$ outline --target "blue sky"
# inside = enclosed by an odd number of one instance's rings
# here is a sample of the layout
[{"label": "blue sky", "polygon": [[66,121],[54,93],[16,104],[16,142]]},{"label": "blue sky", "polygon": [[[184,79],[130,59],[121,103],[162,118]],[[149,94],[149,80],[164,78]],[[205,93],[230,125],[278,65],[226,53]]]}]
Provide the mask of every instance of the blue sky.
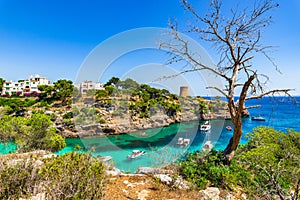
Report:
[{"label": "blue sky", "polygon": [[[78,0],[70,0],[60,1],[56,0],[46,1],[30,0],[26,1],[18,0],[0,0],[0,76],[8,80],[17,80],[26,78],[28,75],[36,73],[54,80],[65,78],[75,80],[80,67],[91,51],[101,42],[121,32],[136,28],[147,27],[158,27],[167,28],[169,18],[176,18],[182,26],[191,18],[181,7],[178,0],[130,0],[126,1],[120,0],[92,0],[88,1]],[[271,78],[270,87],[296,88],[295,94],[300,94],[300,68],[298,64],[298,58],[300,54],[300,43],[299,39],[300,25],[299,21],[300,17],[300,2],[296,0],[280,2],[280,8],[274,11],[274,24],[264,32],[264,42],[278,47],[272,55],[283,74],[278,74],[269,64],[262,60],[255,64],[260,65],[263,72],[269,74]],[[128,61],[129,58],[134,59],[133,55],[122,63],[122,59],[115,63],[130,68],[131,63],[137,65],[136,61]],[[205,13],[206,7],[200,1],[191,0],[197,8]],[[217,57],[208,45],[200,41],[213,59]],[[147,62],[155,62],[144,54],[138,58],[145,57]],[[114,69],[108,76],[118,71]]]}]

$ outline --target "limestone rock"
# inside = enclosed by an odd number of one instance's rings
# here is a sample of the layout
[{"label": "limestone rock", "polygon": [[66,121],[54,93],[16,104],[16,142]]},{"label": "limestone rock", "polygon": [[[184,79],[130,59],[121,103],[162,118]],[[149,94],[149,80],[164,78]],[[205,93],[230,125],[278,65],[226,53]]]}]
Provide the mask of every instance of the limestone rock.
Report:
[{"label": "limestone rock", "polygon": [[149,175],[158,174],[171,174],[174,172],[170,170],[166,170],[159,168],[143,167],[139,167],[136,172],[136,174],[145,174]]},{"label": "limestone rock", "polygon": [[160,179],[161,182],[166,184],[169,185],[171,184],[173,180],[172,179],[172,178],[167,175],[163,174],[155,174],[154,177]]},{"label": "limestone rock", "polygon": [[174,183],[174,187],[175,187],[181,190],[186,190],[190,189],[190,184],[180,176],[179,176]]},{"label": "limestone rock", "polygon": [[200,194],[202,194],[204,199],[207,200],[220,200],[220,190],[218,188],[214,187],[209,187],[204,190],[202,190],[201,189]]},{"label": "limestone rock", "polygon": [[110,170],[106,170],[105,173],[107,176],[118,176],[122,173],[121,172],[118,168],[113,167],[115,168],[113,168]]},{"label": "limestone rock", "polygon": [[136,172],[136,174],[157,174],[159,170],[158,168],[144,167],[139,167]]}]

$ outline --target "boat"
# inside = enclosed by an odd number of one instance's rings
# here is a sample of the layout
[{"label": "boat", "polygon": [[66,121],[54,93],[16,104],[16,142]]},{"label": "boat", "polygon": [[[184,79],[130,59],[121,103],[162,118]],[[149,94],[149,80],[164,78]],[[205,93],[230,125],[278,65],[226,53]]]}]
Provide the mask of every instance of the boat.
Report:
[{"label": "boat", "polygon": [[187,139],[187,138],[183,140],[183,144],[186,145],[186,146],[190,144],[190,139]]},{"label": "boat", "polygon": [[181,138],[178,138],[177,144],[180,145],[185,145],[186,146],[190,144],[190,140],[191,139],[185,138],[179,137]]},{"label": "boat", "polygon": [[211,128],[211,126],[207,120],[205,123],[200,126],[200,131],[206,132],[210,130]]},{"label": "boat", "polygon": [[253,116],[252,115],[251,120],[256,121],[265,121],[267,120],[263,117],[259,116]]},{"label": "boat", "polygon": [[232,131],[232,127],[228,125],[227,127],[226,125],[226,129],[229,131]]},{"label": "boat", "polygon": [[179,137],[181,138],[178,138],[177,144],[179,145],[183,145],[183,138]]},{"label": "boat", "polygon": [[209,141],[206,141],[202,148],[203,151],[211,151],[213,149],[213,145],[211,141],[207,140]]},{"label": "boat", "polygon": [[133,150],[131,154],[127,156],[127,158],[132,159],[134,159],[146,154],[146,152],[145,151],[137,150]]}]

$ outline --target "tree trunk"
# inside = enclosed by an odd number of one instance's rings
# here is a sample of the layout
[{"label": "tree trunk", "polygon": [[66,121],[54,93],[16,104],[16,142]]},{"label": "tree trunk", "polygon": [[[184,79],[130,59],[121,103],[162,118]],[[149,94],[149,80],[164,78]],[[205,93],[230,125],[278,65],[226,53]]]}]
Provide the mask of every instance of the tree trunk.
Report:
[{"label": "tree trunk", "polygon": [[234,133],[229,143],[224,151],[225,164],[230,164],[231,161],[234,156],[240,141],[242,134],[242,125],[241,118],[237,116],[232,120],[234,127]]}]

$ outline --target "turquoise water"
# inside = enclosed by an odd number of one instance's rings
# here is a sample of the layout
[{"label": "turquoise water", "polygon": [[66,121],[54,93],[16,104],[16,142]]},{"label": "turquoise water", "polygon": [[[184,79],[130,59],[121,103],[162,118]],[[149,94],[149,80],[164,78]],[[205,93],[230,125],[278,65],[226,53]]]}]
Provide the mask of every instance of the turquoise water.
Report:
[{"label": "turquoise water", "polygon": [[0,143],[0,154],[7,154],[13,152],[15,152],[17,148],[18,147],[14,144],[10,142],[8,143]]},{"label": "turquoise water", "polygon": [[[194,139],[194,143],[191,145],[200,146],[205,138],[205,134],[197,134],[197,131],[199,122],[194,121],[194,122],[175,124],[166,127],[151,129],[144,131],[128,134],[114,136],[91,138],[74,139],[74,138],[67,140],[67,147],[56,153],[61,154],[72,151],[76,146],[80,145],[84,149],[80,151],[88,152],[92,150],[92,154],[96,156],[111,156],[116,167],[124,171],[131,172],[135,172],[139,166],[160,166],[174,161],[183,156],[188,149],[185,147],[177,145],[177,141],[179,137]],[[136,159],[128,159],[127,156],[135,149],[137,149],[146,151],[146,155],[139,157]]]},{"label": "turquoise water", "polygon": [[[201,122],[195,121],[170,125],[169,127],[164,127],[133,133],[115,136],[100,137],[79,139],[75,138],[66,140],[67,146],[56,154],[60,154],[73,151],[78,144],[81,148],[80,152],[91,152],[96,156],[112,156],[112,160],[117,168],[129,172],[135,172],[139,166],[160,166],[177,160],[183,156],[186,152],[192,152],[200,149],[205,141],[209,140],[213,141],[216,149],[224,149],[232,135],[232,131],[228,131],[224,128],[228,125],[232,125],[230,121],[217,120],[211,121],[212,127],[211,133],[207,134],[200,132],[198,127]],[[266,122],[253,121],[249,118],[243,120],[243,135],[241,143],[247,143],[245,135],[255,127],[260,126],[270,126],[282,131],[286,131],[290,128],[300,132],[300,109],[299,105],[292,102],[288,98],[282,97],[278,97],[274,99],[266,98],[256,101],[248,101],[247,106],[259,104],[262,106],[257,109],[251,109],[250,112],[252,116],[260,115],[266,118]],[[145,150],[147,154],[136,159],[128,159],[127,156],[133,149]],[[191,144],[188,148],[177,145],[177,141],[179,137],[191,139]],[[0,153],[7,153],[12,150],[10,145],[3,150],[3,144],[0,144]],[[296,100],[300,100],[299,96]]]}]

